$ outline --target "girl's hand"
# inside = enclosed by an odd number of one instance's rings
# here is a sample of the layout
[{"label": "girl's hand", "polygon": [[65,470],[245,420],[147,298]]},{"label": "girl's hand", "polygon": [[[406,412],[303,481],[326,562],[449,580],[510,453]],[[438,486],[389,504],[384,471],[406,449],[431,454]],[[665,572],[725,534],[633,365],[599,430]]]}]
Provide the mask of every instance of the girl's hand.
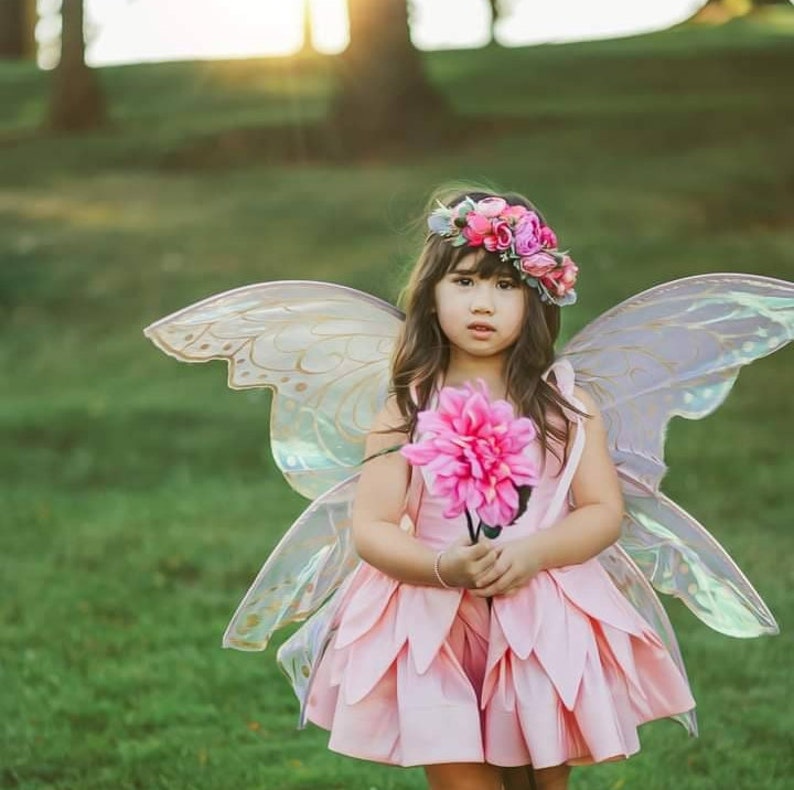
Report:
[{"label": "girl's hand", "polygon": [[490,597],[498,595],[511,595],[515,593],[528,583],[542,568],[537,551],[533,551],[532,536],[523,539],[506,542],[497,549],[497,559],[490,571],[480,578],[480,583],[474,593],[477,597]]},{"label": "girl's hand", "polygon": [[474,588],[484,583],[492,576],[494,567],[497,561],[497,551],[491,542],[486,539],[482,539],[477,543],[471,544],[468,537],[463,536],[445,549],[439,563],[439,573],[449,587]]}]

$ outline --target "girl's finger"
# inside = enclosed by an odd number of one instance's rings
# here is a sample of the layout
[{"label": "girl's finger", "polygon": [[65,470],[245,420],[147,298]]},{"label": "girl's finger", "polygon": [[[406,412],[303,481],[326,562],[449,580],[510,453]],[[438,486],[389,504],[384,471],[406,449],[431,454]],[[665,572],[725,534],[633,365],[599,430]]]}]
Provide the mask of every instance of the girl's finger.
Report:
[{"label": "girl's finger", "polygon": [[467,547],[471,558],[477,560],[496,553],[491,546],[483,541],[479,541],[478,543],[472,544]]},{"label": "girl's finger", "polygon": [[472,574],[475,578],[491,570],[498,561],[498,556],[495,551],[490,551],[488,554],[477,560],[472,563],[471,568]]},{"label": "girl's finger", "polygon": [[484,588],[478,588],[472,592],[479,597],[491,597],[497,595],[502,595],[507,590],[511,588],[514,582],[510,573],[507,572]]},{"label": "girl's finger", "polygon": [[482,573],[475,577],[475,588],[483,588],[492,584],[498,580],[507,569],[504,565],[497,560],[488,568]]}]

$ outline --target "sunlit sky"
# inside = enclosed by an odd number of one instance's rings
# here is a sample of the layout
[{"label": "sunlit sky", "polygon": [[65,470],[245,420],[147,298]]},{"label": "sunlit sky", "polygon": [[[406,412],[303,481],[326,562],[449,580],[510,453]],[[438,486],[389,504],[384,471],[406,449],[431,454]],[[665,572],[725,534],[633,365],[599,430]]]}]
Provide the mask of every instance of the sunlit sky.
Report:
[{"label": "sunlit sky", "polygon": [[[183,59],[245,57],[293,53],[302,45],[304,0],[86,0],[87,17],[92,29],[86,58],[93,65]],[[691,15],[705,0],[516,0],[513,12],[497,29],[497,38],[505,45],[568,41],[628,35],[667,27]],[[415,44],[422,49],[481,46],[488,41],[490,20],[487,0],[415,0],[412,33]],[[346,0],[311,0],[315,49],[330,53],[341,51],[347,44]],[[38,0],[42,6],[53,0]]]}]

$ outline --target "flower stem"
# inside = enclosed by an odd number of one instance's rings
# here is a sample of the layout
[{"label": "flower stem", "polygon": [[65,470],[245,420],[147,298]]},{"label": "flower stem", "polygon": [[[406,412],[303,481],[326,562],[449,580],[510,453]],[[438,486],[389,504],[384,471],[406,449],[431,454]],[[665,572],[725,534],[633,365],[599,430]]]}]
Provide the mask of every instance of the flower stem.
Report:
[{"label": "flower stem", "polygon": [[466,518],[468,531],[472,544],[476,543],[478,541],[479,531],[479,524],[476,532],[475,532],[473,523],[471,515],[467,507],[464,510]]}]

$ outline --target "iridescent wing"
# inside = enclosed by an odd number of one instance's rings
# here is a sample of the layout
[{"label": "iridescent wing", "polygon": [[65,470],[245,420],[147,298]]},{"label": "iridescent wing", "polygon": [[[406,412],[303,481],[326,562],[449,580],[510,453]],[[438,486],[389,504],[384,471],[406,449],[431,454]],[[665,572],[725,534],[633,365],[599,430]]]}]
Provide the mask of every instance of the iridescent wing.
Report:
[{"label": "iridescent wing", "polygon": [[743,366],[784,346],[794,335],[794,284],[770,278],[743,274],[714,274],[686,278],[661,285],[630,298],[593,321],[572,339],[561,354],[575,368],[577,383],[591,393],[604,417],[609,443],[626,495],[627,513],[621,544],[658,590],[680,597],[691,610],[712,628],[738,637],[778,632],[776,624],[760,597],[714,538],[696,521],[659,492],[659,484],[666,469],[662,455],[667,422],[675,415],[697,420],[715,410],[726,397]]},{"label": "iridescent wing", "polygon": [[[312,618],[280,648],[278,659],[302,702],[301,689],[305,690],[309,681],[305,668],[313,666],[310,658],[319,656],[329,632],[331,601],[338,600],[341,590],[360,562],[353,545],[351,529],[353,505],[359,472],[323,494],[303,512],[271,553],[237,609],[224,634],[223,645],[243,650],[264,650],[275,630],[287,624]],[[421,493],[421,475],[413,477],[407,493],[406,508],[399,526],[412,534]]]},{"label": "iridescent wing", "polygon": [[300,704],[299,729],[306,725],[306,706],[320,659],[336,631],[335,618],[336,611],[344,593],[344,588],[340,587],[334,595],[279,647],[276,658],[279,666],[288,678]]},{"label": "iridescent wing", "polygon": [[300,622],[320,608],[359,563],[352,544],[351,525],[353,496],[360,475],[356,474],[325,492],[304,511],[286,533],[268,558],[236,610],[223,636],[223,646],[248,651],[265,650],[273,631],[292,622]]},{"label": "iridescent wing", "polygon": [[662,456],[666,425],[674,414],[695,420],[710,414],[723,402],[743,366],[784,346],[794,336],[794,284],[770,278],[743,274],[711,274],[677,280],[651,288],[610,309],[585,327],[567,344],[561,355],[573,364],[577,381],[594,397],[604,417],[616,463],[627,468],[648,487],[656,490],[666,469]]},{"label": "iridescent wing", "polygon": [[250,285],[212,296],[149,325],[144,332],[161,350],[182,361],[199,362],[217,358],[228,362],[228,385],[235,389],[267,387],[275,391],[271,412],[271,442],[274,459],[293,489],[311,499],[350,475],[363,458],[364,442],[374,417],[386,399],[390,356],[403,319],[399,309],[370,295],[342,286],[319,282],[285,281]]},{"label": "iridescent wing", "polygon": [[[657,590],[681,599],[700,619],[716,631],[735,637],[748,637],[779,633],[773,616],[753,587],[725,550],[698,521],[660,492],[647,491],[647,495],[625,494],[626,507],[620,543]],[[632,481],[631,486],[636,489],[638,482]]]},{"label": "iridescent wing", "polygon": [[[674,631],[666,612],[658,597],[642,572],[622,547],[618,544],[614,544],[599,554],[599,560],[618,589],[641,614],[662,640],[685,680],[687,673]],[[696,713],[692,710],[683,714],[671,717],[680,722],[691,735],[697,735]]]}]

